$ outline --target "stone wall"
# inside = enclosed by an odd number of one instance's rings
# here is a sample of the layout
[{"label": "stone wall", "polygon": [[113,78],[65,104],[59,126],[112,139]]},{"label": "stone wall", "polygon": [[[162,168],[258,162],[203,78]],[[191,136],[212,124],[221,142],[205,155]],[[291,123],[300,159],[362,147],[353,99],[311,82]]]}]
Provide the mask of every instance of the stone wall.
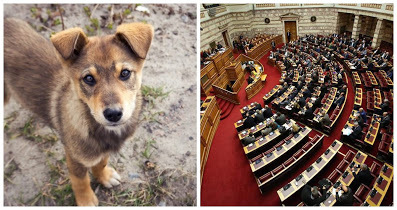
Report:
[{"label": "stone wall", "polygon": [[[297,24],[297,30],[298,36],[309,34],[320,34],[325,35],[333,33],[338,33],[341,27],[344,26],[346,31],[352,32],[354,20],[354,15],[348,12],[347,10],[342,12],[340,8],[324,7],[312,7],[308,8],[283,8],[277,9],[251,10],[240,12],[229,11],[229,13],[201,22],[201,28],[203,29],[200,33],[200,49],[203,50],[209,48],[210,43],[219,41],[224,44],[222,33],[227,30],[231,42],[240,35],[251,37],[258,33],[275,34],[283,34],[283,23],[280,16],[290,13],[299,17]],[[376,26],[376,21],[368,21],[372,18],[367,19],[364,20],[368,22],[368,26],[361,28],[360,34],[361,33],[372,37]],[[316,16],[316,21],[312,23],[310,19],[312,16]],[[267,24],[264,22],[265,18],[269,18],[271,22]],[[392,34],[390,34],[387,39],[392,41]],[[389,28],[386,32],[393,32]]]},{"label": "stone wall", "polygon": [[383,34],[382,40],[389,43],[393,43],[393,23],[392,21],[384,20],[383,19],[384,23],[383,21],[383,27],[384,25],[383,31],[380,32]]}]

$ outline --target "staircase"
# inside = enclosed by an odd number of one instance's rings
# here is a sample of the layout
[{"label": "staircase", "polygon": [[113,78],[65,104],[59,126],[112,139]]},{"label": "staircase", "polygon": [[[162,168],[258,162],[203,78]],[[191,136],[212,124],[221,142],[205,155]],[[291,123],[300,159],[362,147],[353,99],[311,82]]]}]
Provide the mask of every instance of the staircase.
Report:
[{"label": "staircase", "polygon": [[219,106],[221,110],[221,114],[219,115],[221,115],[220,119],[222,120],[229,116],[231,113],[235,105],[235,104],[232,103],[228,101],[221,99],[217,97],[216,99]]}]

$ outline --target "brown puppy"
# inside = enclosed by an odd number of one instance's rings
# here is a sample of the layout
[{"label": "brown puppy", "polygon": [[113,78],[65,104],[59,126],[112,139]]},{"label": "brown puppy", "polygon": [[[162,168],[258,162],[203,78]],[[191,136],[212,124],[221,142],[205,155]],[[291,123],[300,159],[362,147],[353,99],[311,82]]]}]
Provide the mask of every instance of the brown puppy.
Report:
[{"label": "brown puppy", "polygon": [[117,28],[116,34],[100,37],[87,37],[81,28],[73,28],[55,34],[51,39],[52,43],[48,41],[37,33],[25,22],[15,19],[5,19],[4,26],[4,56],[5,78],[5,102],[12,95],[17,101],[40,117],[58,132],[64,145],[70,178],[78,205],[98,205],[98,200],[90,186],[89,170],[91,167],[93,176],[106,187],[111,187],[119,184],[120,177],[115,170],[107,166],[109,153],[118,151],[125,140],[135,132],[141,108],[141,82],[143,65],[153,37],[153,27],[143,23],[133,23],[121,25]]}]

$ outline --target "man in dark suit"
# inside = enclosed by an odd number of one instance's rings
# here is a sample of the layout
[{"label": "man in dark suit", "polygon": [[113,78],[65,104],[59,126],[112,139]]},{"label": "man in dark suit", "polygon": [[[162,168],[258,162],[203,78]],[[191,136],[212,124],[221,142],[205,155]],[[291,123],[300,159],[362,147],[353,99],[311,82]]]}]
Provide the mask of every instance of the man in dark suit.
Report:
[{"label": "man in dark suit", "polygon": [[263,114],[261,110],[257,110],[255,114],[255,121],[257,125],[259,123],[265,121],[265,117],[264,119]]},{"label": "man in dark suit", "polygon": [[317,206],[326,199],[326,190],[324,186],[322,189],[322,194],[320,197],[319,188],[315,186],[313,187],[305,183],[301,193],[301,200],[308,206]]},{"label": "man in dark suit", "polygon": [[382,114],[384,112],[388,112],[389,111],[390,103],[388,100],[389,99],[384,99],[384,101],[380,106],[380,107],[382,111]]},{"label": "man in dark suit", "polygon": [[273,39],[271,43],[272,49],[272,51],[275,51],[276,49],[276,44],[274,40]]},{"label": "man in dark suit", "polygon": [[273,115],[272,111],[270,107],[267,106],[269,105],[265,105],[264,112],[263,110],[263,115],[265,119],[272,117]]},{"label": "man in dark suit", "polygon": [[361,184],[365,184],[366,186],[370,186],[371,182],[372,182],[373,178],[369,169],[367,165],[365,164],[361,164],[360,167],[360,171],[357,173],[356,174],[357,168],[352,168],[353,172],[354,179],[350,186],[351,189],[355,192]]},{"label": "man in dark suit", "polygon": [[277,116],[275,120],[278,125],[282,125],[286,123],[286,117],[285,115],[280,113],[281,112],[277,112]]},{"label": "man in dark suit", "polygon": [[362,118],[364,123],[368,122],[367,121],[367,115],[363,108],[359,108],[359,112],[361,117]]},{"label": "man in dark suit", "polygon": [[242,144],[245,146],[249,145],[250,143],[254,143],[256,140],[253,133],[251,131],[250,134],[242,139]]},{"label": "man in dark suit", "polygon": [[288,44],[290,42],[291,36],[290,29],[289,31],[288,29],[287,34]]},{"label": "man in dark suit", "polygon": [[345,186],[347,185],[342,185],[341,189],[339,186],[338,189],[340,191],[342,191],[342,195],[340,197],[338,192],[337,194],[336,192],[336,198],[337,202],[336,202],[335,206],[352,206],[353,204],[354,199],[353,194],[353,190],[349,187]]},{"label": "man in dark suit", "polygon": [[385,128],[391,123],[391,119],[390,115],[386,112],[384,112],[382,118],[381,116],[380,124],[380,128]]},{"label": "man in dark suit", "polygon": [[361,138],[361,134],[362,128],[357,121],[356,123],[355,121],[353,128],[352,127],[353,131],[349,136],[350,140],[353,141],[355,139],[359,139]]},{"label": "man in dark suit", "polygon": [[246,118],[243,124],[244,129],[247,129],[255,126],[256,125],[255,120],[249,113],[246,113]]},{"label": "man in dark suit", "polygon": [[252,82],[254,81],[251,76],[249,76],[247,80],[248,84],[254,83]]},{"label": "man in dark suit", "polygon": [[345,98],[343,91],[338,98],[339,99],[336,99],[333,103],[332,107],[330,108],[335,108],[336,106],[341,107],[341,106],[344,102]]},{"label": "man in dark suit", "polygon": [[304,118],[307,119],[313,119],[313,111],[312,107],[307,104],[306,107],[306,111],[304,113]]}]

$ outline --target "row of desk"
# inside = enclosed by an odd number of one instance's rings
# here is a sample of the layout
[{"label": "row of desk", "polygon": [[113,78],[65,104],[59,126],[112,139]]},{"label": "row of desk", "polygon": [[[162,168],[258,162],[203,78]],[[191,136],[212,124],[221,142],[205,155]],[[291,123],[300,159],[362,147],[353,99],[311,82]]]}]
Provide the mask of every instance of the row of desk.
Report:
[{"label": "row of desk", "polygon": [[[321,110],[325,111],[324,112],[324,113],[328,113],[329,110],[332,105],[332,104],[335,99],[337,91],[337,89],[336,87],[332,87],[328,96],[328,97],[323,105],[322,104]],[[317,122],[319,122],[320,118],[322,117],[318,115],[316,115],[313,120]]]},{"label": "row of desk", "polygon": [[356,109],[360,108],[362,104],[363,93],[362,88],[356,88],[355,94],[354,107]]},{"label": "row of desk", "polygon": [[331,187],[328,189],[327,194],[328,198],[321,203],[320,206],[333,206],[336,202],[336,196],[332,192],[337,188],[341,186],[342,184],[348,186],[352,183],[355,177],[354,178],[353,172],[351,167],[356,167],[364,163],[367,157],[367,155],[361,151],[357,151],[357,153],[346,169],[344,173],[339,177],[335,184]]},{"label": "row of desk", "polygon": [[335,157],[341,147],[342,147],[343,143],[337,140],[335,140],[323,154],[313,163],[305,170],[285,186],[281,188],[277,191],[277,193],[281,201],[282,202],[283,202],[294,194],[298,191],[307,183],[315,177],[322,169],[326,167],[331,160]]},{"label": "row of desk", "polygon": [[259,171],[275,161],[280,157],[287,153],[288,151],[301,143],[311,131],[312,129],[308,127],[303,127],[300,132],[296,134],[291,138],[289,142],[288,141],[273,151],[265,155],[265,156],[250,164],[250,167],[253,173],[258,175]]},{"label": "row of desk", "polygon": [[376,180],[376,181],[372,189],[368,194],[367,197],[362,205],[363,206],[380,206],[393,180],[393,166],[389,165],[390,164],[385,163],[380,172],[380,174]]}]

